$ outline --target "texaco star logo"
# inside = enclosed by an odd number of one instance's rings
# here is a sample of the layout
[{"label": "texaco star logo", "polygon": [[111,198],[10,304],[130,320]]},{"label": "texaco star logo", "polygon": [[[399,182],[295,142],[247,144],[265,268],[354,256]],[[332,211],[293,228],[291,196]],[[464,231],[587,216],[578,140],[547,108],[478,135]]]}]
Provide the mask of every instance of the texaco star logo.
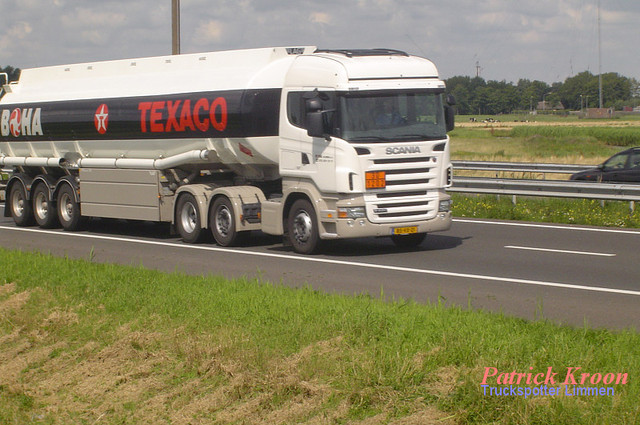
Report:
[{"label": "texaco star logo", "polygon": [[94,118],[94,123],[97,131],[101,134],[105,134],[107,130],[108,124],[108,108],[106,104],[101,104],[97,109]]}]

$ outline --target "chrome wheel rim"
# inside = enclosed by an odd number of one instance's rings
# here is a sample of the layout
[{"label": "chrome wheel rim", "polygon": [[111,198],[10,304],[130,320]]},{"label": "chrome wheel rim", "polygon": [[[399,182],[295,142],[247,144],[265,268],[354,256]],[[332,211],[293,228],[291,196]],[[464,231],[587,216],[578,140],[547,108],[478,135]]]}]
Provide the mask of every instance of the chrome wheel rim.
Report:
[{"label": "chrome wheel rim", "polygon": [[49,205],[48,200],[44,192],[40,192],[36,195],[35,204],[35,212],[40,219],[45,219],[48,215],[48,211]]},{"label": "chrome wheel rim", "polygon": [[300,211],[295,217],[293,221],[293,234],[296,241],[300,243],[306,243],[310,239],[312,232],[313,226],[311,218],[306,211]]},{"label": "chrome wheel rim", "polygon": [[232,220],[231,213],[227,207],[223,205],[217,210],[215,218],[215,223],[216,229],[219,235],[223,237],[228,237],[231,228]]},{"label": "chrome wheel rim", "polygon": [[24,207],[25,199],[22,192],[18,191],[19,192],[14,192],[14,195],[12,199],[12,209],[14,213],[17,217],[22,217],[24,213]]},{"label": "chrome wheel rim", "polygon": [[196,229],[197,225],[197,212],[194,205],[188,201],[183,207],[181,213],[180,219],[181,221],[181,225],[184,230],[189,233],[193,233]]},{"label": "chrome wheel rim", "polygon": [[74,205],[70,195],[64,192],[61,196],[59,201],[61,205],[60,211],[60,215],[65,222],[71,221],[73,217],[73,209]]}]

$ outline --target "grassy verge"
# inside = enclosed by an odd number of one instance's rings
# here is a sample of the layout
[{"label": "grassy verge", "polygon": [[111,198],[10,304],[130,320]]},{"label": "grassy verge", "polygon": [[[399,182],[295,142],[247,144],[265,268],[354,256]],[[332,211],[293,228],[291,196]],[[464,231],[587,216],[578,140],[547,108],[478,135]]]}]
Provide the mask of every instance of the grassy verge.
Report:
[{"label": "grassy verge", "polygon": [[[278,423],[443,424],[547,424],[639,423],[640,336],[635,332],[563,328],[543,321],[532,322],[437,304],[421,305],[408,301],[330,295],[304,288],[295,290],[263,282],[167,274],[143,269],[62,259],[0,249],[0,424],[37,423],[60,424],[172,423],[269,424]],[[614,386],[614,396],[484,396],[480,382],[487,366],[506,372],[555,371],[563,378],[571,366],[590,373],[628,373],[629,383]]]},{"label": "grassy verge", "polygon": [[518,197],[514,206],[511,196],[480,195],[452,194],[453,202],[453,214],[458,217],[468,217],[554,223],[575,224],[597,226],[631,228],[640,228],[640,206],[637,205],[632,214],[630,210],[630,204],[626,202],[606,201],[603,206],[598,200]]}]

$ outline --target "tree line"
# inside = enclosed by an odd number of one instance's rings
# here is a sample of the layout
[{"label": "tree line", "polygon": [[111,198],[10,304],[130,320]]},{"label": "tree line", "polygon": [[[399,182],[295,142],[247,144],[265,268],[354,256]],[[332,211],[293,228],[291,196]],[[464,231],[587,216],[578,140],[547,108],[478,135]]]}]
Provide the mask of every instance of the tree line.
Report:
[{"label": "tree line", "polygon": [[[582,109],[599,107],[599,77],[586,71],[566,79],[563,83],[559,82],[551,84],[536,80],[520,79],[516,84],[504,81],[485,81],[482,77],[455,76],[446,80],[447,92],[455,96],[457,112],[464,115],[503,114],[535,110],[542,106],[547,110],[560,109],[577,111]],[[613,73],[602,74],[603,107],[621,110],[626,106],[634,107],[640,105],[640,81]]]},{"label": "tree line", "polygon": [[10,81],[16,81],[18,78],[20,73],[20,69],[9,66],[7,66],[3,68],[0,67],[0,73],[4,73],[8,74],[9,80]]}]

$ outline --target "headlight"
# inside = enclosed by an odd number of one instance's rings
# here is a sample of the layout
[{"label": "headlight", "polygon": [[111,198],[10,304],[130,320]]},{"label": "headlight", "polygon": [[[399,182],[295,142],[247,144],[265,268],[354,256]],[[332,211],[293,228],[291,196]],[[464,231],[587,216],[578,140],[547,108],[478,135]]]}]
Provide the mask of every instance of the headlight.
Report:
[{"label": "headlight", "polygon": [[338,214],[338,218],[348,219],[352,219],[365,218],[366,216],[365,207],[347,207],[341,208],[340,206],[337,210]]},{"label": "headlight", "polygon": [[441,212],[449,212],[451,208],[452,201],[450,200],[442,200],[444,201],[440,201],[438,211]]}]

